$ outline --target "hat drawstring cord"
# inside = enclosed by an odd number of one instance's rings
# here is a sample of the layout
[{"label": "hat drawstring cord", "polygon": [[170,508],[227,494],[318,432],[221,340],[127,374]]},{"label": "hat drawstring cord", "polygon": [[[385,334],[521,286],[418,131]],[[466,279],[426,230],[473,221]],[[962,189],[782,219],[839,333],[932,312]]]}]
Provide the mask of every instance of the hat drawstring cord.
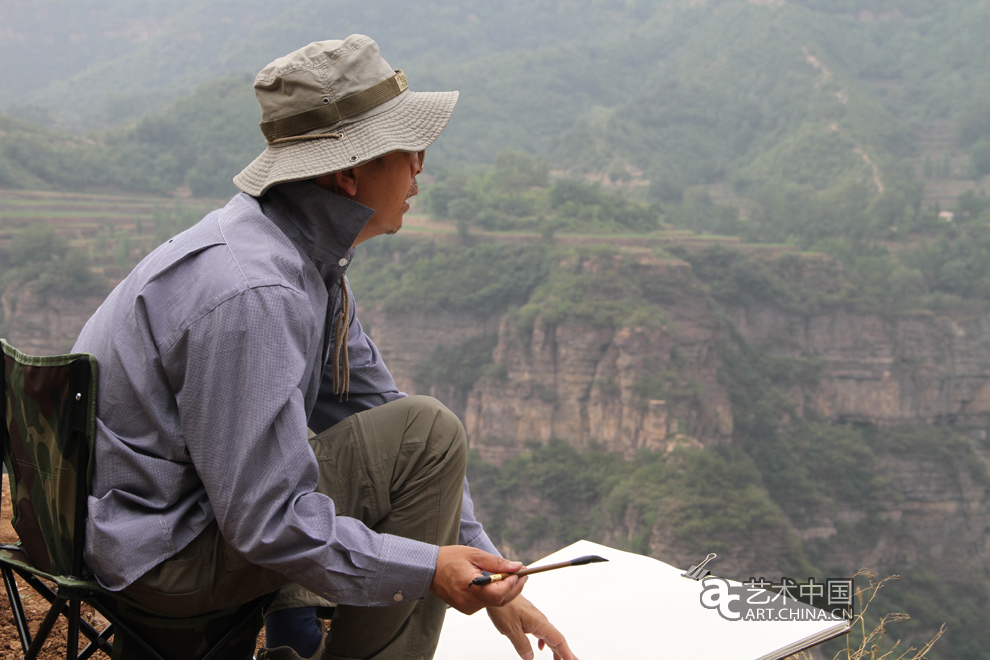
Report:
[{"label": "hat drawstring cord", "polygon": [[[341,293],[341,312],[338,318],[334,341],[332,360],[333,393],[339,395],[341,401],[349,399],[349,358],[347,349],[349,330],[349,310],[350,302],[347,290],[345,277],[341,276],[339,284]],[[343,359],[343,365],[341,365],[341,355]]]}]

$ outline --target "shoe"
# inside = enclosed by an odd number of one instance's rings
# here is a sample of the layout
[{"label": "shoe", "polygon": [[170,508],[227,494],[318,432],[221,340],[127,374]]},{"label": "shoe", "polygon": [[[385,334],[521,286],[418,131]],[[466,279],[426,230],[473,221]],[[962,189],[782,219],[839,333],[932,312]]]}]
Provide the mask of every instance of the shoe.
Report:
[{"label": "shoe", "polygon": [[265,648],[258,651],[256,655],[256,660],[321,660],[324,652],[327,636],[327,631],[323,627],[322,622],[319,623],[322,630],[322,636],[319,644],[313,655],[308,658],[302,658],[293,648],[286,646],[282,646],[269,649]]}]

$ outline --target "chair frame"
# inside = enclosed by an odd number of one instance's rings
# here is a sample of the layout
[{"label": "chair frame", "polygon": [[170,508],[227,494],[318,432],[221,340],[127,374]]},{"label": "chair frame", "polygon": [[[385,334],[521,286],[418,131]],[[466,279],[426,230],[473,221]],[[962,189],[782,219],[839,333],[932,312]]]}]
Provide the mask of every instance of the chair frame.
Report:
[{"label": "chair frame", "polygon": [[[75,499],[75,514],[72,526],[71,569],[68,576],[42,570],[28,557],[21,544],[0,544],[0,569],[25,659],[35,660],[45,643],[60,615],[67,618],[66,660],[86,660],[99,650],[110,656],[114,647],[110,639],[115,633],[126,635],[129,643],[135,643],[142,654],[154,660],[166,660],[112,609],[111,603],[121,600],[118,595],[101,587],[86,567],[83,559],[85,526],[91,469],[92,443],[95,436],[95,418],[97,363],[92,355],[81,353],[44,357],[25,355],[0,338],[3,359],[12,358],[21,365],[31,367],[70,366],[70,391],[76,393],[70,402],[72,445],[77,448],[77,477]],[[209,660],[216,656],[233,636],[239,633],[255,613],[270,604],[276,594],[270,594],[240,606],[236,613],[236,622],[199,660]],[[34,638],[29,631],[27,614],[21,601],[15,574],[51,605]],[[12,449],[7,409],[8,405],[6,368],[4,366],[0,404],[3,422],[0,434],[0,453],[6,465],[10,459]],[[87,603],[110,623],[102,630],[97,630],[81,617],[81,603]],[[78,650],[80,632],[90,642],[82,651]],[[13,489],[13,469],[7,471]],[[45,582],[54,583],[54,589]]]}]

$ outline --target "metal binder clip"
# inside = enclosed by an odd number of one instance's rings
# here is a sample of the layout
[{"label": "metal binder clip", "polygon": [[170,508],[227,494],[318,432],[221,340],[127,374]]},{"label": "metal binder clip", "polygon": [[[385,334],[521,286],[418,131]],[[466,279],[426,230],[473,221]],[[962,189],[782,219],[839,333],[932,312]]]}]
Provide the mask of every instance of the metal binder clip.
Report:
[{"label": "metal binder clip", "polygon": [[709,553],[704,560],[697,565],[691,566],[688,570],[681,574],[684,577],[696,580],[700,580],[710,575],[710,571],[704,568],[708,563],[718,556],[714,553]]}]

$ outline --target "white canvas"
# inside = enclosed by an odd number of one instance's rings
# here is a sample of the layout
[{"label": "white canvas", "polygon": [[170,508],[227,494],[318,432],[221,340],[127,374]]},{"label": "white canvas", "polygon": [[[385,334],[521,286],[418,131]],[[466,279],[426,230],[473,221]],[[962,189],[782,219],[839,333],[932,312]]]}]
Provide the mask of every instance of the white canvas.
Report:
[{"label": "white canvas", "polygon": [[[573,651],[582,660],[613,660],[625,658],[651,658],[705,660],[767,660],[785,657],[811,644],[849,630],[845,621],[731,621],[722,618],[716,610],[703,607],[699,598],[704,584],[681,576],[684,571],[650,558],[581,540],[533,564],[538,565],[570,560],[585,555],[600,555],[610,561],[566,568],[530,576],[523,593],[564,633]],[[449,608],[435,659],[442,660],[511,660],[518,657],[509,641],[498,633],[483,611],[469,617]],[[538,651],[535,640],[536,659],[553,657],[549,650]]]}]

